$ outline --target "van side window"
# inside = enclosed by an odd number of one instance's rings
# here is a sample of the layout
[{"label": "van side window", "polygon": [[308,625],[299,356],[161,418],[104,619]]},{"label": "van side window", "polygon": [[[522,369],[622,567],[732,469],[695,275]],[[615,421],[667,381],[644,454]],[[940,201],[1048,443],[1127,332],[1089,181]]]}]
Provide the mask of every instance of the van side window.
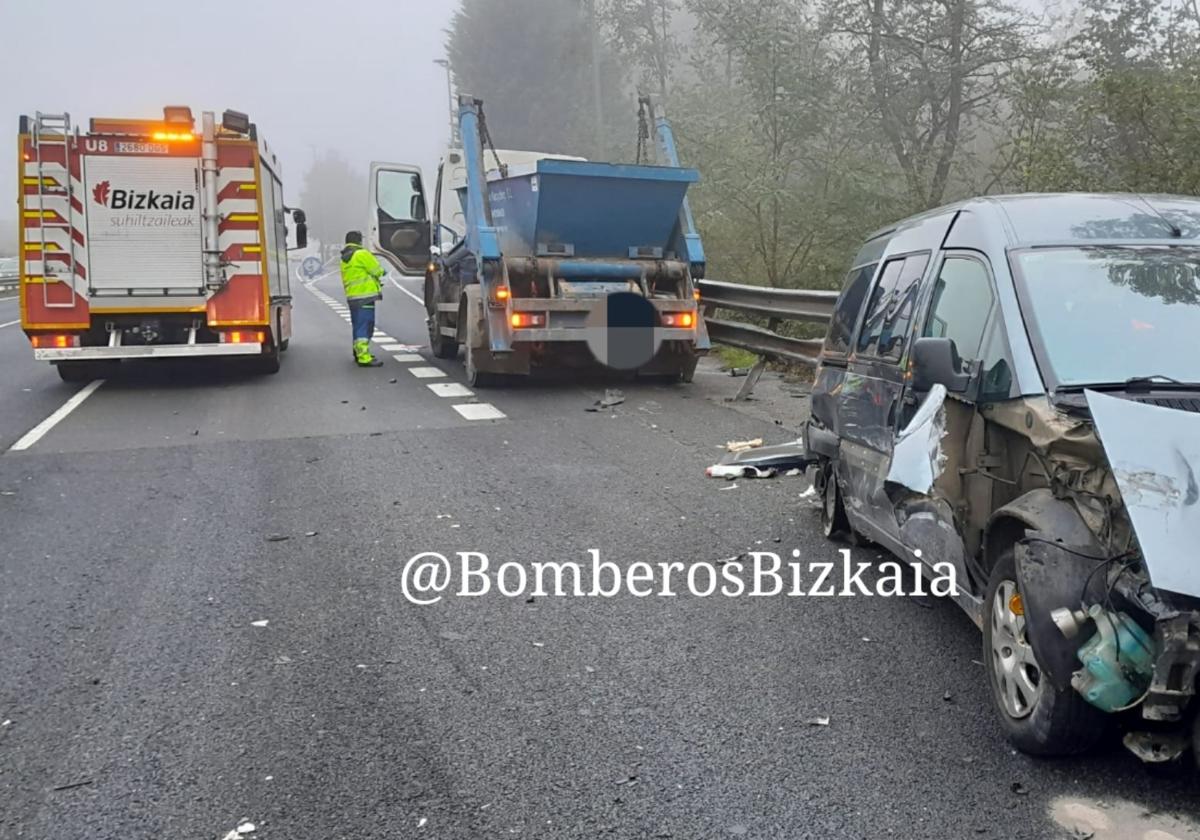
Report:
[{"label": "van side window", "polygon": [[929,259],[928,254],[918,254],[907,257],[891,260],[885,264],[873,294],[859,337],[857,348],[860,353],[876,355],[892,361],[899,361],[919,297],[920,283]]},{"label": "van side window", "polygon": [[973,258],[948,256],[942,264],[933,292],[929,315],[923,335],[929,337],[945,337],[953,340],[960,358],[965,362],[974,362],[980,358],[980,349],[994,298],[988,271],[982,263]]},{"label": "van side window", "polygon": [[871,263],[853,269],[848,273],[834,311],[825,343],[825,352],[833,354],[845,354],[849,352],[852,335],[862,309],[866,294],[878,263]]}]

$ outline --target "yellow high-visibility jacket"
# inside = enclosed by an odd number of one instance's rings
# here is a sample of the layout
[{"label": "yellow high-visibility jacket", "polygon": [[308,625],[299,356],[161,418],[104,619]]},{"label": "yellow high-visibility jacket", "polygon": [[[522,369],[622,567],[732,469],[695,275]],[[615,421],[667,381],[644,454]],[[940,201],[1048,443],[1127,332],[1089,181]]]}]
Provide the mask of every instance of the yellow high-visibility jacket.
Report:
[{"label": "yellow high-visibility jacket", "polygon": [[385,272],[376,257],[367,250],[356,244],[346,244],[341,253],[341,274],[347,302],[360,302],[377,300],[382,297],[381,279]]}]

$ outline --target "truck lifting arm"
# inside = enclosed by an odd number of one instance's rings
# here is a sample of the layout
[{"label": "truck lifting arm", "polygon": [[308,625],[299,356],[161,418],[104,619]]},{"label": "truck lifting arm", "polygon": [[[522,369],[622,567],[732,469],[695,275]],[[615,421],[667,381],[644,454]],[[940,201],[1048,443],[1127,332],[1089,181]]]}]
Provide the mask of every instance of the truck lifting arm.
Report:
[{"label": "truck lifting arm", "polygon": [[[680,212],[679,223],[679,237],[682,241],[676,250],[689,264],[690,272],[693,280],[703,279],[705,275],[705,257],[700,236],[696,229],[689,202],[685,196]],[[660,155],[664,165],[677,168],[681,166],[672,129],[669,121],[665,115],[657,114],[652,100],[648,97],[641,98],[654,121]]]}]

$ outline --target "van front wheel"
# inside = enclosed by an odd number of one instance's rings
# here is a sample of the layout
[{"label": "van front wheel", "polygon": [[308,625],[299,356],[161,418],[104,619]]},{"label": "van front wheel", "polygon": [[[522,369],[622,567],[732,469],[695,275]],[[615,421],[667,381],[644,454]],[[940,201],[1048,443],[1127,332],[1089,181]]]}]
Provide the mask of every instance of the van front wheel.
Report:
[{"label": "van front wheel", "polygon": [[997,559],[991,573],[987,590],[983,630],[983,655],[994,705],[1007,738],[1019,750],[1031,755],[1057,756],[1081,753],[1092,747],[1108,729],[1108,717],[1071,688],[1058,690],[1042,670],[1027,634],[1023,602],[1011,545]]}]

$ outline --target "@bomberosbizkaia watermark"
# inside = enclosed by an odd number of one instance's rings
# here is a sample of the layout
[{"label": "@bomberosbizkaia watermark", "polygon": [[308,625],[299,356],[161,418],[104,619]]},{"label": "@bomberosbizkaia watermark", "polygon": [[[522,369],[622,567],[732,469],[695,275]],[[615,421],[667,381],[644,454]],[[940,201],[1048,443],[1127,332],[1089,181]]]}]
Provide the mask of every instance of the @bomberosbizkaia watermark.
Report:
[{"label": "@bomberosbizkaia watermark", "polygon": [[402,593],[409,602],[422,606],[438,603],[446,595],[466,598],[493,595],[510,598],[544,597],[614,598],[624,594],[638,598],[690,596],[699,597],[858,597],[953,596],[958,593],[956,569],[950,562],[922,563],[920,550],[914,552],[915,561],[886,560],[878,563],[852,560],[850,549],[839,550],[837,560],[800,562],[800,550],[792,550],[790,561],[773,552],[751,552],[726,561],[670,562],[633,562],[624,566],[602,558],[599,549],[590,549],[588,561],[527,562],[507,561],[494,565],[486,553],[471,551],[456,552],[449,556],[435,552],[423,552],[408,559],[402,571]]}]

